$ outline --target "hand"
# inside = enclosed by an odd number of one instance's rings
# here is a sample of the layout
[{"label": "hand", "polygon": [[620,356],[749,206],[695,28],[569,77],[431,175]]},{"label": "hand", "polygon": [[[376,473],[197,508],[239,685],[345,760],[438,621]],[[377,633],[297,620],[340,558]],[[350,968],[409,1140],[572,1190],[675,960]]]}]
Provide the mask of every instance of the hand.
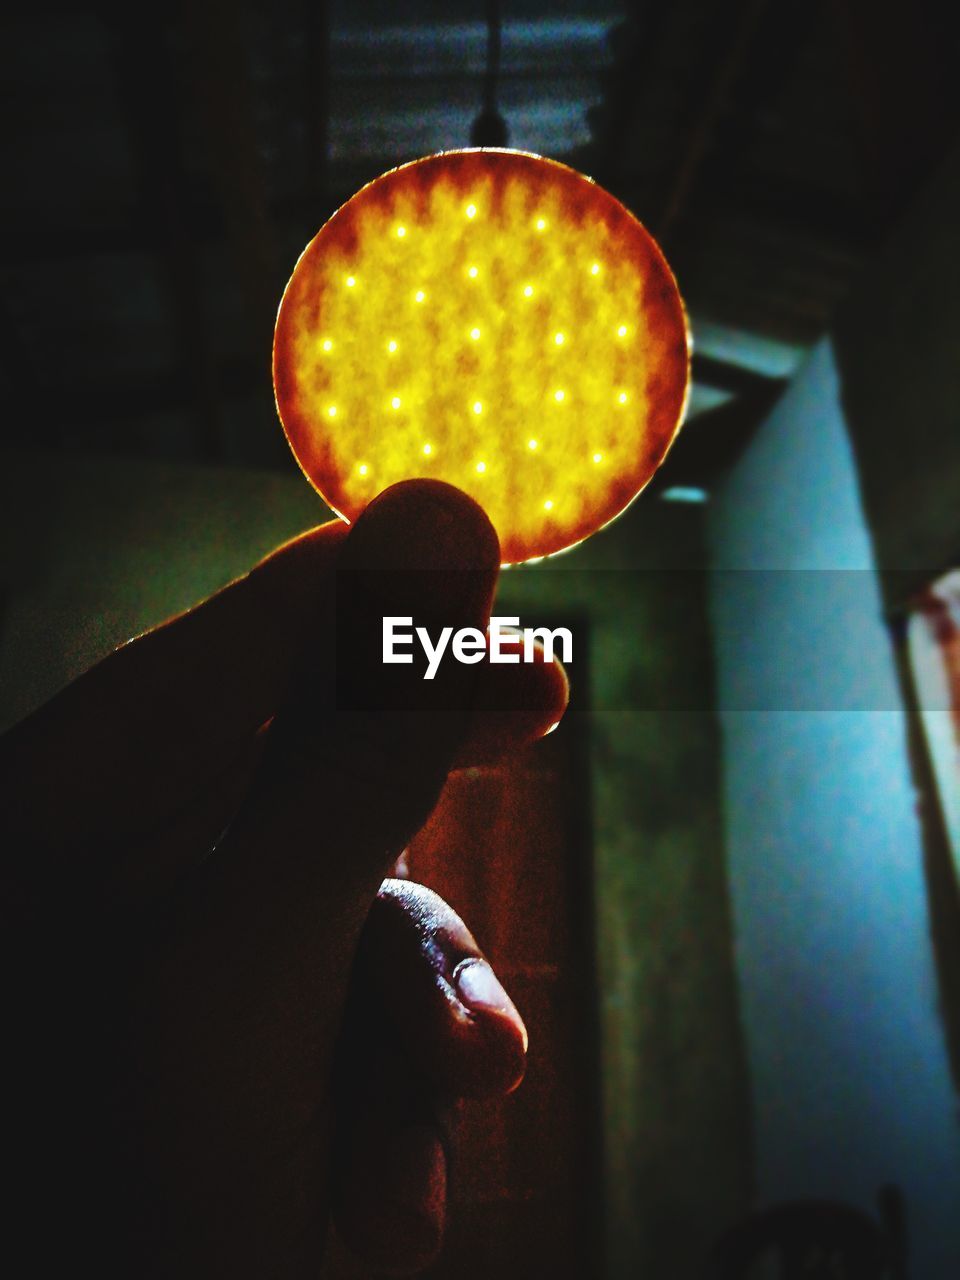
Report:
[{"label": "hand", "polygon": [[408,880],[386,879],[365,924],[353,974],[340,1044],[337,1095],[339,1133],[335,1141],[338,1178],[332,1205],[340,1236],[354,1253],[386,1274],[406,1274],[433,1261],[443,1238],[449,1151],[454,1143],[457,1099],[493,1096],[508,1092],[523,1078],[527,1037],[522,1021],[463,922],[435,892]]},{"label": "hand", "polygon": [[[496,538],[480,508],[448,485],[412,481],[381,494],[352,528],[334,522],[301,536],[204,604],[116,651],[0,743],[0,811],[8,908],[6,1021],[13,1074],[7,1147],[18,1190],[11,1221],[41,1276],[72,1260],[92,1260],[101,1276],[315,1276],[332,1202],[347,1235],[380,1251],[392,1236],[398,1265],[423,1262],[442,1218],[442,1159],[434,1121],[438,1095],[495,1092],[516,1083],[524,1050],[522,1025],[481,964],[454,967],[476,949],[461,923],[423,890],[380,881],[433,806],[451,764],[478,762],[536,738],[563,714],[566,680],[555,665],[445,665],[434,682],[422,681],[416,668],[381,665],[379,619],[386,612],[456,626],[485,626],[500,561]],[[399,1108],[379,1086],[380,1119],[359,1123],[355,1103],[377,1085],[374,1067],[385,1063],[406,1101]],[[407,1241],[396,1222],[409,1210]]]}]

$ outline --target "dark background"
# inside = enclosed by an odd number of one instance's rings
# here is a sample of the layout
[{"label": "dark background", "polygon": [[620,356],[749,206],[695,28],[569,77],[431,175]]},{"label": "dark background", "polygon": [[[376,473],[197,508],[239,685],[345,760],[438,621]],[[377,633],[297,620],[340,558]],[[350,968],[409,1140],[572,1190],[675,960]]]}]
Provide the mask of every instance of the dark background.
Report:
[{"label": "dark background", "polygon": [[706,484],[731,461],[857,276],[942,160],[957,134],[959,79],[950,5],[768,0],[646,2],[517,0],[503,5],[279,0],[267,5],[208,0],[165,6],[37,2],[6,18],[0,60],[5,135],[0,366],[7,437],[16,446],[286,468],[286,448],[274,424],[268,357],[275,305],[299,252],[334,208],[384,168],[430,151],[466,145],[488,86],[486,10],[502,10],[502,54],[494,92],[512,144],[570,161],[621,197],[663,243],[691,310],[695,343],[693,396],[688,429],[658,484]]},{"label": "dark background", "polygon": [[[775,673],[763,712],[870,717],[912,707],[909,677],[846,703],[844,678],[893,642],[912,595],[960,557],[958,153],[960,60],[952,5],[774,0],[474,4],[199,0],[165,7],[37,2],[4,20],[0,72],[5,105],[0,370],[0,721],[16,720],[121,640],[202,597],[325,512],[297,471],[275,417],[269,354],[277,302],[299,252],[333,209],[384,168],[433,150],[468,145],[476,115],[495,99],[513,145],[563,159],[602,181],[661,239],[691,313],[694,385],[687,424],[648,493],[613,527],[560,560],[503,576],[500,613],[582,619],[591,658],[573,669],[576,739],[552,743],[546,756],[577,832],[553,881],[582,933],[563,963],[587,966],[576,988],[519,972],[567,1034],[582,1014],[588,1042],[555,1096],[582,1078],[595,1092],[567,1116],[594,1162],[571,1172],[600,1176],[577,1230],[606,1275],[694,1278],[719,1234],[755,1206],[790,1193],[835,1194],[872,1212],[880,1182],[902,1183],[915,1236],[913,1280],[953,1280],[957,1241],[928,1238],[948,1216],[929,1188],[955,1185],[929,1153],[955,1122],[960,1049],[957,887],[915,714],[909,722],[909,774],[894,744],[868,761],[844,735],[793,739],[786,720],[755,751],[753,710],[732,721],[725,679]],[[758,576],[736,595],[738,652],[722,617],[734,594],[709,579],[715,565],[728,570],[838,567],[855,572],[858,626],[825,639],[825,596],[784,579],[773,593]],[[526,1125],[495,1130],[532,1178],[541,1154],[540,1229],[568,1202],[549,1193],[549,1115],[535,1118],[534,1091]],[[876,564],[833,563],[846,490],[858,491]],[[857,471],[851,480],[825,429],[839,399]],[[488,15],[502,10],[500,76],[487,75]],[[946,1088],[928,1108],[926,1068],[947,1044]],[[495,884],[461,888],[497,925]],[[470,1186],[474,1206],[497,1200],[497,1167]],[[523,1239],[524,1213],[501,1203],[495,1210]],[[830,335],[839,394],[823,370],[823,336]],[[878,1079],[892,1081],[898,1107],[874,1100]],[[854,864],[863,898],[843,896]],[[828,934],[829,962],[807,944]]]}]

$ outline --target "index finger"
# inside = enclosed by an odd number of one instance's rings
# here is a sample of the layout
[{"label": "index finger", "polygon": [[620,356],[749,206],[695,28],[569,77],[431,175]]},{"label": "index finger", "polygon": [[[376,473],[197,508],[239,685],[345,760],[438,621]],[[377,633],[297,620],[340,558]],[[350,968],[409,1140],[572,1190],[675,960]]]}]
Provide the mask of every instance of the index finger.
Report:
[{"label": "index finger", "polygon": [[337,553],[350,528],[334,520],[284,544],[248,573],[191,610],[123,645],[0,740],[3,809],[15,830],[35,847],[129,838],[168,821],[225,770],[284,700],[306,630],[323,624]]}]

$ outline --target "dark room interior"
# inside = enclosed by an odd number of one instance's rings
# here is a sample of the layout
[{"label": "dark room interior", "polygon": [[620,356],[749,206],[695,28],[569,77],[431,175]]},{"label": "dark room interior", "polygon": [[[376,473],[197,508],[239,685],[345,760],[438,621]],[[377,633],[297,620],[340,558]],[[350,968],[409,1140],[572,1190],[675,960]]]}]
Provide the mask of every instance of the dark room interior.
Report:
[{"label": "dark room interior", "polygon": [[[410,877],[435,889],[466,921],[519,1010],[530,1034],[525,1082],[505,1097],[462,1105],[443,1250],[423,1273],[441,1278],[667,1280],[809,1276],[955,1280],[960,1272],[960,42],[954,5],[833,0],[475,0],[275,0],[270,4],[202,0],[158,7],[37,0],[3,19],[0,67],[5,102],[0,372],[0,730],[16,725],[123,642],[190,608],[332,513],[299,472],[278,420],[270,364],[278,303],[303,246],[354,192],[393,166],[437,152],[493,144],[556,159],[597,180],[656,237],[678,281],[693,341],[684,427],[648,487],[619,519],[565,554],[503,570],[495,610],[574,634],[569,710],[554,732],[503,761],[452,770],[434,812],[403,854]],[[358,1257],[331,1228],[319,1274],[337,1280],[400,1273]]]}]

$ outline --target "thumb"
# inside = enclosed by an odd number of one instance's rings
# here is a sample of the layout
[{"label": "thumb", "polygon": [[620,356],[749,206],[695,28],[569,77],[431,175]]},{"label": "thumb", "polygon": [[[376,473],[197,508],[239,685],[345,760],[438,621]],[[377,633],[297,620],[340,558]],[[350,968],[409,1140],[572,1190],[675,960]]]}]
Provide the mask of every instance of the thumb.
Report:
[{"label": "thumb", "polygon": [[[278,716],[274,726],[273,778],[278,764],[287,775],[284,791],[300,790],[311,826],[320,817],[324,832],[350,841],[357,860],[366,848],[378,878],[429,813],[469,726],[482,667],[443,660],[427,679],[427,660],[420,643],[405,645],[394,663],[383,662],[383,619],[403,618],[403,631],[425,628],[435,643],[441,630],[473,627],[483,633],[489,617],[500,558],[496,533],[480,507],[459,490],[437,481],[409,481],[389,488],[365,510],[343,546],[335,576],[335,626],[323,636],[322,652],[303,664],[300,696]],[[300,782],[303,773],[323,792],[323,812]]]},{"label": "thumb", "polygon": [[237,939],[275,934],[292,942],[294,918],[304,909],[313,929],[321,909],[327,931],[336,920],[340,953],[349,961],[355,939],[383,876],[406,842],[428,817],[468,727],[481,666],[442,661],[433,679],[424,679],[426,662],[413,645],[409,664],[383,664],[382,618],[399,615],[436,637],[439,627],[486,627],[499,564],[497,535],[480,507],[457,489],[437,481],[409,481],[384,491],[362,514],[343,545],[336,568],[334,622],[321,622],[300,662],[290,698],[271,723],[262,766],[247,801],[189,893],[207,927],[223,912],[222,927]]},{"label": "thumb", "polygon": [[481,667],[442,661],[431,679],[425,678],[427,662],[420,645],[408,645],[399,663],[383,662],[383,618],[403,617],[405,632],[423,626],[435,641],[441,628],[486,628],[499,566],[499,542],[482,508],[458,490],[440,482],[410,480],[387,489],[363,512],[341,550],[335,576],[334,624],[316,638],[316,649],[302,659],[294,695],[272,724],[264,775],[251,818],[271,823],[275,838],[282,823],[284,858],[296,861],[298,849],[314,860],[319,836],[336,861],[346,854],[342,888],[369,883],[373,890],[363,903],[365,911],[387,867],[430,813],[470,722]]},{"label": "thumb", "polygon": [[331,624],[330,599],[318,600],[308,653],[303,653],[291,696],[266,730],[265,755],[249,796],[220,843],[158,911],[158,934],[144,939],[150,956],[137,986],[140,1014],[135,1029],[135,1131],[151,1156],[133,1197],[171,1253],[155,1273],[184,1274],[182,1244],[189,1243],[190,1274],[298,1274],[290,1253],[309,1252],[322,1232],[327,1198],[331,1060],[357,938],[390,861],[433,806],[466,726],[480,667],[447,662],[435,680],[424,680],[416,663],[384,667],[380,639],[383,614],[411,617],[416,625],[485,628],[499,563],[498,539],[482,509],[455,488],[417,480],[387,490],[367,508],[338,551],[335,575],[335,619]]}]

